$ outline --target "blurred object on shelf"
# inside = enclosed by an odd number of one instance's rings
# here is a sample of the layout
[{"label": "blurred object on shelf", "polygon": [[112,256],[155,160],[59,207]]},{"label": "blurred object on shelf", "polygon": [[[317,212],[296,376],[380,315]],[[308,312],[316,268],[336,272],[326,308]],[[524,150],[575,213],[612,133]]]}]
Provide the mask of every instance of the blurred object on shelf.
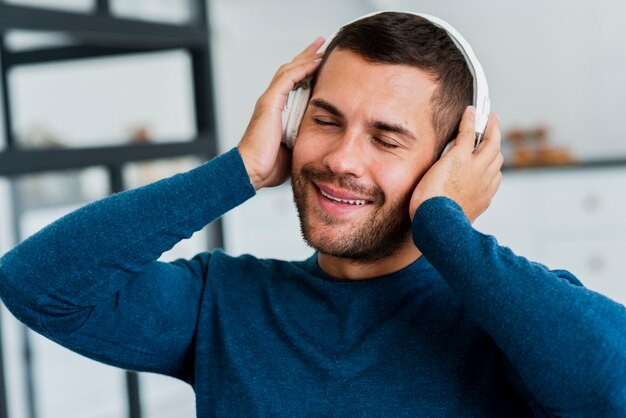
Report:
[{"label": "blurred object on shelf", "polygon": [[[32,136],[33,127],[41,127],[54,136],[64,148],[89,148],[127,145],[131,133],[129,127],[148,125],[150,129],[150,139],[155,143],[189,142],[197,137],[191,57],[187,50],[175,50],[102,57],[95,59],[72,60],[39,65],[26,65],[13,68],[10,74],[12,129],[15,134],[15,146],[21,146],[21,137]],[[28,144],[23,148],[33,148]]]},{"label": "blurred object on shelf", "polygon": [[138,126],[131,131],[130,144],[147,144],[152,142],[150,139],[151,135],[150,130],[147,126]]},{"label": "blurred object on shelf", "polygon": [[524,129],[520,128],[507,131],[504,136],[505,141],[504,148],[506,151],[507,165],[514,167],[539,166],[566,165],[574,163],[575,161],[569,148],[562,146],[558,146],[550,143],[547,126],[540,125],[535,127]]},{"label": "blurred object on shelf", "polygon": [[64,147],[63,142],[59,137],[59,136],[52,132],[52,129],[39,125],[33,125],[23,133],[18,133],[17,138],[17,143],[20,148],[31,149],[51,149],[62,148]]},{"label": "blurred object on shelf", "polygon": [[[181,158],[173,158],[132,163],[125,165],[124,170],[124,181],[126,188],[130,189],[140,187],[173,175],[179,173],[191,170],[202,163],[200,159],[193,157],[183,157]],[[148,144],[153,142],[151,133],[152,131],[148,125],[137,125],[130,131],[130,144]]]}]

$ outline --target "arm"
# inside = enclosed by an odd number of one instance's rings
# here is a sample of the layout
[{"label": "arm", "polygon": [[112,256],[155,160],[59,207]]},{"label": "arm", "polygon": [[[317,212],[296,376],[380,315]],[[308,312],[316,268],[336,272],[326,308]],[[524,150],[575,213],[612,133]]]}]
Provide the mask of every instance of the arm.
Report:
[{"label": "arm", "polygon": [[500,181],[499,171],[501,164],[497,119],[491,118],[485,141],[476,152],[472,152],[473,139],[471,111],[462,120],[458,144],[428,172],[416,190],[412,204],[416,209],[413,226],[413,237],[416,245],[463,301],[473,318],[481,324],[507,356],[539,405],[548,414],[558,416],[623,416],[626,412],[626,309],[618,303],[585,288],[568,272],[551,270],[513,254],[509,249],[499,246],[494,238],[480,233],[471,226],[471,221],[486,209]]},{"label": "arm", "polygon": [[82,354],[120,367],[153,371],[180,376],[183,372],[194,330],[208,256],[168,264],[154,261],[165,251],[254,194],[240,156],[233,150],[187,173],[178,175],[141,188],[118,194],[86,206],[60,219],[17,246],[0,260],[0,296],[14,315],[38,332]]},{"label": "arm", "polygon": [[298,81],[312,74],[319,64],[320,54],[315,53],[323,41],[320,37],[289,63],[282,66],[257,104],[249,126],[238,148],[194,170],[142,188],[115,195],[87,206],[59,220],[24,242],[0,259],[0,296],[16,317],[40,333],[74,350],[97,360],[125,368],[153,371],[190,379],[191,348],[210,255],[205,254],[188,261],[182,260],[167,264],[155,261],[163,252],[253,195],[256,189],[282,183],[288,175],[290,154],[281,144],[281,115],[288,93]]},{"label": "arm", "polygon": [[575,278],[565,271],[551,271],[514,254],[507,248],[499,246],[493,237],[481,234],[473,228],[459,206],[449,199],[441,197],[431,199],[420,206],[414,218],[414,241],[429,261],[461,298],[474,319],[481,324],[507,356],[537,401],[549,412],[557,416],[620,416],[626,413],[626,309],[618,303],[581,286]]}]

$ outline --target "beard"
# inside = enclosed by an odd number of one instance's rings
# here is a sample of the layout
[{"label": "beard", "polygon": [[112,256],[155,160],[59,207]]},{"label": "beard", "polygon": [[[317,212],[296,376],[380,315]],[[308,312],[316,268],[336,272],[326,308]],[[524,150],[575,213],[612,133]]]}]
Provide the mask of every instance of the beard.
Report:
[{"label": "beard", "polygon": [[[410,239],[412,221],[408,215],[409,196],[390,202],[379,187],[367,187],[351,176],[337,175],[328,170],[318,170],[306,164],[298,171],[292,169],[292,187],[295,203],[298,211],[302,236],[309,246],[326,255],[364,262],[374,262],[391,256]],[[369,208],[365,208],[366,213],[358,219],[346,220],[334,217],[323,211],[316,203],[317,188],[313,182],[322,182],[335,185],[341,189],[354,192],[360,196],[367,196]]]}]

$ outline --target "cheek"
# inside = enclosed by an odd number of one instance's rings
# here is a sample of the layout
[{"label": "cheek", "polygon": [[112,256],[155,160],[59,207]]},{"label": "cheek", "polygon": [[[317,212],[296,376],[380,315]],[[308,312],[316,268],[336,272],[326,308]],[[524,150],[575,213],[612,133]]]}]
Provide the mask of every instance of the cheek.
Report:
[{"label": "cheek", "polygon": [[388,199],[395,201],[405,199],[409,199],[412,195],[418,182],[429,167],[430,165],[416,160],[415,164],[390,164],[386,166],[380,166],[377,171],[383,175],[378,177],[377,182],[386,195]]},{"label": "cheek", "polygon": [[379,182],[380,187],[384,190],[388,201],[396,201],[404,199],[407,195],[413,191],[413,179],[408,177],[406,172],[396,173],[388,172]]},{"label": "cheek", "polygon": [[292,157],[292,165],[299,166],[319,160],[322,156],[324,151],[322,145],[322,141],[316,140],[314,136],[302,129],[295,142]]},{"label": "cheek", "polygon": [[292,151],[292,167],[296,168],[301,166],[307,163],[310,157],[308,152],[306,141],[299,135],[295,142],[294,147]]}]

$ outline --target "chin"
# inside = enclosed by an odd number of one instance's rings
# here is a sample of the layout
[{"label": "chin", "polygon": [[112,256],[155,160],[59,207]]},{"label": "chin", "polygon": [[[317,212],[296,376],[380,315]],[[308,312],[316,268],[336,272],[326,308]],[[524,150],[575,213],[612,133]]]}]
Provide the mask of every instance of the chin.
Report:
[{"label": "chin", "polygon": [[401,251],[410,241],[411,237],[410,221],[407,216],[407,223],[401,222],[388,222],[382,229],[379,222],[374,224],[365,221],[365,226],[351,223],[339,225],[326,224],[313,216],[300,216],[302,236],[308,245],[320,253],[329,256],[363,262],[373,262],[392,257]]},{"label": "chin", "polygon": [[390,257],[397,253],[410,242],[411,220],[408,215],[408,198],[404,197],[393,200],[387,199],[380,189],[367,195],[376,196],[367,207],[344,210],[329,209],[327,203],[321,200],[313,179],[299,171],[292,172],[292,186],[294,199],[298,212],[302,235],[307,244],[321,253],[330,256],[369,262],[376,261]]}]

